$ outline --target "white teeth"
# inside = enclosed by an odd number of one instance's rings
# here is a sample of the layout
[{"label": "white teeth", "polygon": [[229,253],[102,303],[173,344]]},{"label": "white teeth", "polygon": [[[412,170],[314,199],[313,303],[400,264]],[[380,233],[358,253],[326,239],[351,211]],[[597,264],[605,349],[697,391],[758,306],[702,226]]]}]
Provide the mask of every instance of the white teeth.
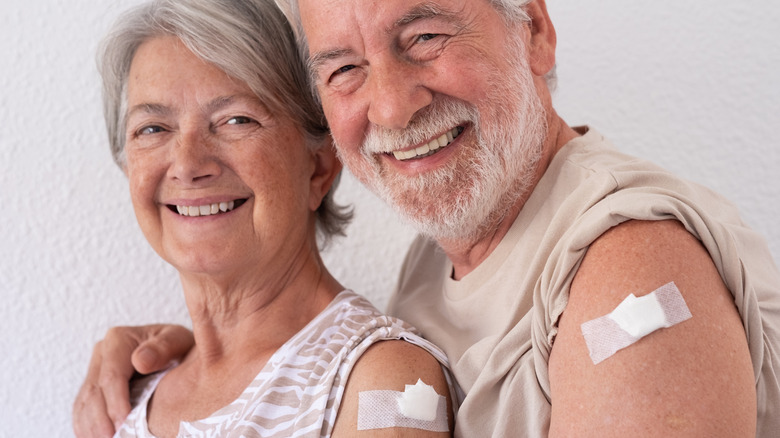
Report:
[{"label": "white teeth", "polygon": [[177,205],[176,210],[180,215],[192,217],[207,216],[230,211],[235,207],[235,201],[230,201],[228,202],[224,202],[209,204],[198,206],[183,206]]},{"label": "white teeth", "polygon": [[450,143],[459,135],[458,128],[456,127],[437,138],[424,145],[417,147],[417,148],[404,151],[394,151],[393,154],[395,158],[402,161],[432,153],[440,148],[447,146]]},{"label": "white teeth", "polygon": [[414,151],[416,155],[421,155],[426,153],[430,151],[430,149],[428,145],[426,144],[427,145],[423,145],[415,149]]}]

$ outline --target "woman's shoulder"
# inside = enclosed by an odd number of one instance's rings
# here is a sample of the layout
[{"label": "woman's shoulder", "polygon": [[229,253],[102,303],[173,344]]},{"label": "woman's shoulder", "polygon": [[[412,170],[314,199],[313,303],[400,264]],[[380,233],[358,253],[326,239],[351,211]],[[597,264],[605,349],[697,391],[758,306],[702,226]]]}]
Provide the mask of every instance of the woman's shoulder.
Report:
[{"label": "woman's shoulder", "polygon": [[[373,436],[383,433],[394,436],[449,436],[453,428],[453,395],[450,390],[451,383],[441,362],[426,349],[404,340],[386,340],[373,344],[361,354],[349,375],[339,413],[333,432],[335,437],[341,433],[350,436],[357,431],[371,431]],[[431,408],[424,408],[427,403]]]},{"label": "woman's shoulder", "polygon": [[[437,402],[441,399],[440,413],[437,409],[437,418],[428,423],[432,429],[436,423],[439,429],[451,430],[452,408],[451,396],[452,378],[448,375],[446,356],[435,346],[421,337],[416,329],[402,320],[382,313],[363,297],[351,291],[343,291],[325,312],[331,311],[333,318],[323,318],[322,323],[331,324],[329,338],[337,340],[343,361],[340,374],[347,379],[333,432],[335,436],[345,432],[350,436],[358,430],[358,412],[362,396],[364,409],[370,397],[388,397],[392,398],[402,396],[408,387],[422,385]],[[395,421],[386,409],[397,406],[394,401],[390,406],[380,406],[380,421]],[[390,433],[398,433],[398,427],[403,427],[405,419],[398,424],[382,425],[382,429]]]},{"label": "woman's shoulder", "polygon": [[411,325],[397,318],[387,315],[379,310],[366,298],[350,290],[343,290],[323,312],[308,325],[310,332],[341,339],[345,336],[349,337],[353,343],[370,336],[377,335],[389,338],[399,338],[406,334],[419,335],[418,330]]},{"label": "woman's shoulder", "polygon": [[345,290],[337,296],[328,308],[324,311],[312,322],[309,333],[312,338],[316,337],[319,345],[342,350],[347,354],[357,357],[363,355],[369,347],[379,342],[397,340],[402,344],[407,344],[421,348],[441,364],[447,366],[446,355],[436,346],[423,338],[418,330],[410,324],[398,318],[386,314],[380,311],[365,298],[350,290]]}]

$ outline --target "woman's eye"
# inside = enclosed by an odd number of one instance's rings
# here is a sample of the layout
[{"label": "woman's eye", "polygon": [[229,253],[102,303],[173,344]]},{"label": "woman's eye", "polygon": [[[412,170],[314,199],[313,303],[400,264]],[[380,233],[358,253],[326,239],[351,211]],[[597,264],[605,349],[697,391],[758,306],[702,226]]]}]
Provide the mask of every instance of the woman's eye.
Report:
[{"label": "woman's eye", "polygon": [[138,135],[147,135],[159,133],[164,131],[163,127],[158,126],[154,125],[152,126],[147,126],[142,128],[138,131]]},{"label": "woman's eye", "polygon": [[248,117],[242,116],[238,116],[234,117],[231,117],[231,118],[227,120],[227,124],[231,125],[246,124],[253,122],[251,121],[253,120]]}]

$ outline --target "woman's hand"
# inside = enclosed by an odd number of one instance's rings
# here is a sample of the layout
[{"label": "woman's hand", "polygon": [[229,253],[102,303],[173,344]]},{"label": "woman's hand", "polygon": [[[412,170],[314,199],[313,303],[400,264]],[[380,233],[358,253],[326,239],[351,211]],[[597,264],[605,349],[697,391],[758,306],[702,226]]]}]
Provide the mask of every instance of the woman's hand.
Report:
[{"label": "woman's hand", "polygon": [[73,406],[73,425],[76,436],[80,438],[91,437],[110,437],[129,413],[131,409],[129,398],[129,381],[135,373],[147,374],[164,369],[173,361],[182,358],[192,347],[194,342],[192,333],[184,327],[173,325],[149,325],[138,327],[116,327],[109,329],[104,339],[95,345],[85,381],[81,387]]}]

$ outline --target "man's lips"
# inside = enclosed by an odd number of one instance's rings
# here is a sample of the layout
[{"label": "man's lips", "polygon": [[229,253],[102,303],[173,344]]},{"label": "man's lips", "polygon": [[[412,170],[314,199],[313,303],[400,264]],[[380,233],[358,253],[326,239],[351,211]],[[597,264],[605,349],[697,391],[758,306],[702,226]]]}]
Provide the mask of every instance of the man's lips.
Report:
[{"label": "man's lips", "polygon": [[457,126],[439,137],[419,147],[407,150],[393,151],[393,155],[397,160],[402,161],[428,156],[433,154],[440,149],[449,145],[463,132],[464,128],[460,126]]},{"label": "man's lips", "polygon": [[188,206],[167,204],[167,206],[170,210],[179,214],[179,215],[191,217],[210,216],[229,212],[241,206],[248,199],[237,199],[231,201],[207,204],[195,206]]}]

